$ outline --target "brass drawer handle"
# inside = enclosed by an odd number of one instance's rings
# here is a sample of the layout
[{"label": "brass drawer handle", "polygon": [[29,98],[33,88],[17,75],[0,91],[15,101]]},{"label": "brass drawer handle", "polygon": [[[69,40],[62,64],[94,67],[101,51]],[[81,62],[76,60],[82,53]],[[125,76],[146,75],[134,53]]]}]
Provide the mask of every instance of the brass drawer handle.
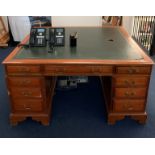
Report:
[{"label": "brass drawer handle", "polygon": [[135,85],[135,81],[130,82],[133,84],[131,85]]},{"label": "brass drawer handle", "polygon": [[131,103],[125,103],[123,107],[125,110],[132,111],[134,108],[129,104]]},{"label": "brass drawer handle", "polygon": [[33,95],[32,94],[32,92],[22,92],[22,95],[26,97],[29,96]]},{"label": "brass drawer handle", "polygon": [[130,68],[129,70],[128,68],[128,73],[136,73],[138,71],[134,68]]},{"label": "brass drawer handle", "polygon": [[135,81],[127,80],[126,80],[123,82],[127,85],[134,86],[135,85]]},{"label": "brass drawer handle", "polygon": [[130,81],[126,80],[123,82],[128,85],[130,83],[128,82]]},{"label": "brass drawer handle", "polygon": [[66,68],[61,68],[54,70],[59,73],[64,73],[66,70]]},{"label": "brass drawer handle", "polygon": [[129,70],[128,68],[128,73],[133,73],[134,70],[130,68]]},{"label": "brass drawer handle", "polygon": [[96,73],[101,72],[100,68],[92,68],[92,72],[94,73],[98,72]]},{"label": "brass drawer handle", "polygon": [[135,96],[136,93],[135,92],[131,92],[131,96]]},{"label": "brass drawer handle", "polygon": [[125,96],[129,97],[130,96],[135,96],[136,93],[134,92],[125,92]]},{"label": "brass drawer handle", "polygon": [[127,110],[132,111],[133,109],[133,107],[128,107]]},{"label": "brass drawer handle", "polygon": [[31,108],[24,104],[24,108],[27,110],[31,110]]},{"label": "brass drawer handle", "polygon": [[25,107],[26,110],[31,110],[31,108],[29,107]]},{"label": "brass drawer handle", "polygon": [[21,84],[30,84],[31,82],[31,80],[25,80],[21,81]]},{"label": "brass drawer handle", "polygon": [[123,110],[132,111],[134,108],[130,106],[129,107],[127,106],[122,107],[125,109]]},{"label": "brass drawer handle", "polygon": [[20,71],[29,72],[30,70],[31,69],[27,67],[23,67],[18,70]]},{"label": "brass drawer handle", "polygon": [[129,96],[129,92],[125,92],[125,96]]}]

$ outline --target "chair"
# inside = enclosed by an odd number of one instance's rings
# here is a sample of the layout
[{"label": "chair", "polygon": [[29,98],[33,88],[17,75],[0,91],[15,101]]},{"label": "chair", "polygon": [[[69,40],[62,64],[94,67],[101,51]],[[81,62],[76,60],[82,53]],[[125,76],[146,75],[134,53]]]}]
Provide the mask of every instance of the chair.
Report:
[{"label": "chair", "polygon": [[122,22],[122,16],[102,16],[102,25],[108,25],[117,26],[121,26]]},{"label": "chair", "polygon": [[9,45],[7,43],[9,40],[9,33],[7,31],[2,18],[0,15],[0,47],[4,47]]}]

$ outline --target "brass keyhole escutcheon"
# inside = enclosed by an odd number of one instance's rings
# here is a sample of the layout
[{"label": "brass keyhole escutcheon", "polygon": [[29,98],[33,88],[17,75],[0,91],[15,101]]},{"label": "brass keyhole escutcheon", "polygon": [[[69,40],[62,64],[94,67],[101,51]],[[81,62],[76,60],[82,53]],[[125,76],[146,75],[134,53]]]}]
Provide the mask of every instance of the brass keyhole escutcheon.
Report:
[{"label": "brass keyhole escutcheon", "polygon": [[130,82],[127,80],[125,80],[125,83],[128,84]]},{"label": "brass keyhole escutcheon", "polygon": [[135,81],[130,82],[133,84],[131,85],[135,85]]}]

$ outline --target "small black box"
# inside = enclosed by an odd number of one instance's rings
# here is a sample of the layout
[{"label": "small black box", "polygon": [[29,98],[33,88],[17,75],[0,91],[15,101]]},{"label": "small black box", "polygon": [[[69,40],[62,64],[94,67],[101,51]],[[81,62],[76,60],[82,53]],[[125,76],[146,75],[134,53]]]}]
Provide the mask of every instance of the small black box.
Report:
[{"label": "small black box", "polygon": [[72,35],[71,33],[70,38],[70,46],[73,47],[77,46],[77,36],[75,32],[75,35]]}]

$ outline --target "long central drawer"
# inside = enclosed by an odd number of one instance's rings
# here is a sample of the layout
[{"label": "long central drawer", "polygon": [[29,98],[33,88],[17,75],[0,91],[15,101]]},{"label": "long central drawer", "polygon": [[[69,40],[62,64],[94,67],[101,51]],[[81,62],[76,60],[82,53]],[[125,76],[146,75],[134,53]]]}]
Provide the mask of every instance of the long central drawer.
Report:
[{"label": "long central drawer", "polygon": [[62,65],[64,66],[58,65],[46,65],[44,69],[44,73],[46,74],[55,75],[66,75],[64,74],[73,75],[80,74],[80,73],[84,75],[85,74],[92,74],[97,75],[95,74],[104,75],[106,74],[111,75],[113,72],[113,66],[93,66],[77,65]]}]

